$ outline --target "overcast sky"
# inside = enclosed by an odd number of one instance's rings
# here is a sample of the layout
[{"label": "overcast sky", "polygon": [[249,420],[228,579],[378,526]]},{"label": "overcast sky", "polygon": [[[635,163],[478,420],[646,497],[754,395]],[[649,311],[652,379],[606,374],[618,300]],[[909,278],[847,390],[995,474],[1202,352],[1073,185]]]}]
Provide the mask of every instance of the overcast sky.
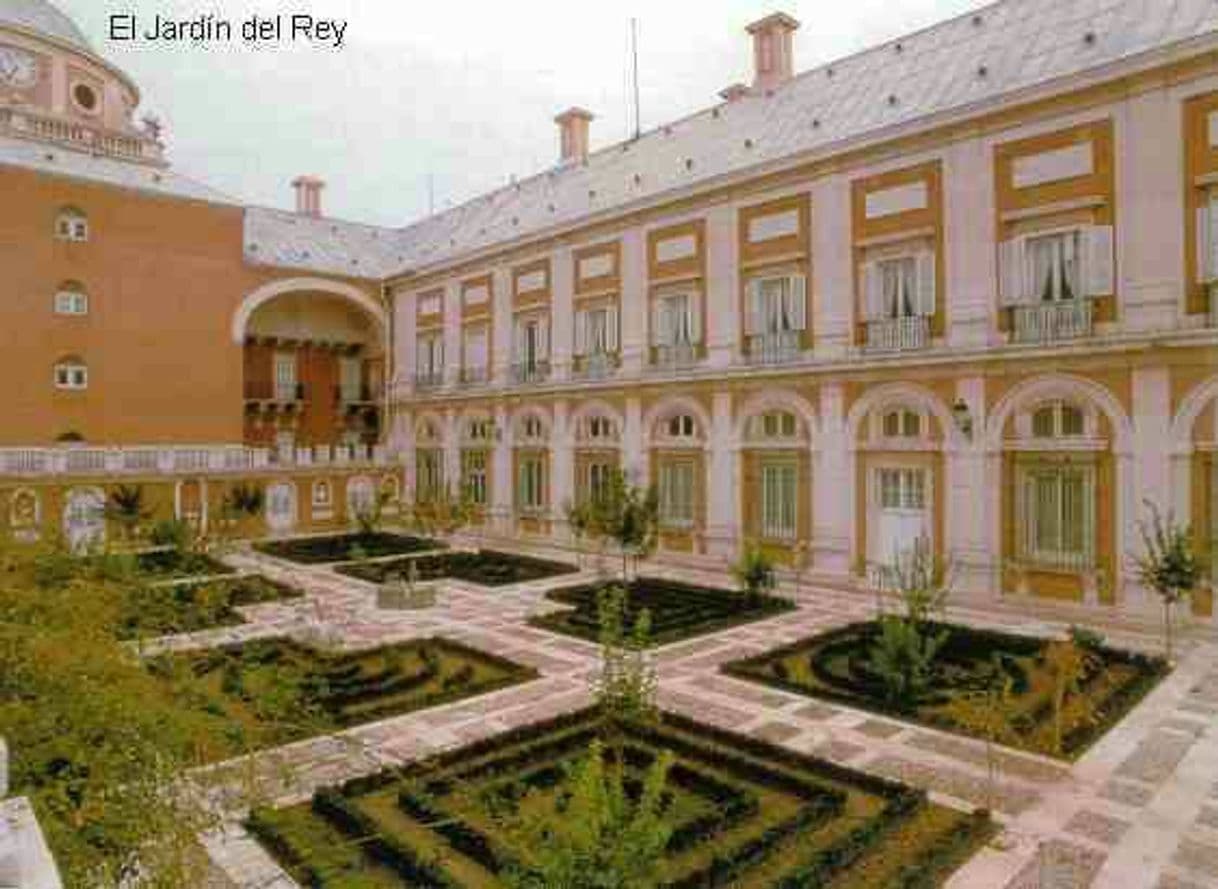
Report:
[{"label": "overcast sky", "polygon": [[[596,4],[581,0],[466,0],[426,3],[402,0],[55,0],[82,29],[97,51],[126,71],[142,89],[145,107],[163,119],[174,168],[253,204],[288,207],[292,201],[289,180],[303,172],[327,179],[326,215],[399,226],[428,213],[430,180],[437,210],[551,165],[558,155],[554,113],[575,104],[598,115],[592,126],[593,148],[620,140],[629,134],[629,17],[638,16],[642,121],[644,130],[711,105],[724,85],[749,78],[750,46],[743,26],[772,11],[787,11],[803,23],[795,38],[796,70],[803,70],[986,4],[981,0],[797,0],[778,4],[733,0],[677,0]],[[215,48],[107,41],[111,13],[136,13],[143,27],[155,16],[187,17],[209,12],[238,21],[253,14],[302,13],[349,20],[344,48]]]}]

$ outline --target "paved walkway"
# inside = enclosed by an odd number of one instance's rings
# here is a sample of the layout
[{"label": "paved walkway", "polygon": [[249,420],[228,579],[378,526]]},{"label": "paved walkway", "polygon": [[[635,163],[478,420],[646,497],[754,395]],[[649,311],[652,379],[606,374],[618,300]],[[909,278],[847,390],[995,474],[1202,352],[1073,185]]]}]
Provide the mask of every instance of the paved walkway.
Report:
[{"label": "paved walkway", "polygon": [[[948,884],[955,889],[1110,887],[1114,889],[1201,889],[1218,886],[1218,643],[1213,628],[1181,639],[1178,667],[1140,706],[1074,764],[1016,751],[1002,752],[997,816],[1005,826],[1000,848],[987,847],[962,868]],[[219,765],[283,804],[307,799],[316,788],[421,757],[586,705],[598,657],[594,645],[527,626],[526,617],[556,608],[543,592],[583,579],[573,575],[495,590],[444,581],[437,607],[419,612],[387,613],[376,609],[374,587],[321,568],[302,568],[250,552],[227,558],[235,566],[294,584],[307,591],[304,599],[245,608],[250,625],[164,640],[164,646],[183,649],[284,633],[349,649],[439,635],[533,666],[543,677],[524,685],[258,754],[253,761]],[[797,592],[798,611],[657,650],[660,704],[666,709],[859,769],[927,788],[943,804],[972,809],[986,801],[984,745],[977,741],[737,680],[720,674],[719,665],[868,616],[875,607],[868,596],[810,586]],[[289,887],[294,885],[238,826],[206,840],[219,874],[216,886]],[[1042,634],[1063,632],[1079,611],[1040,603],[1032,620],[1017,605],[988,603],[950,608],[948,618],[974,625]],[[1092,610],[1084,615],[1115,644],[1157,652],[1160,642],[1153,621],[1107,620]],[[651,572],[692,580],[694,571],[672,569]],[[225,801],[240,811],[240,794]]]}]

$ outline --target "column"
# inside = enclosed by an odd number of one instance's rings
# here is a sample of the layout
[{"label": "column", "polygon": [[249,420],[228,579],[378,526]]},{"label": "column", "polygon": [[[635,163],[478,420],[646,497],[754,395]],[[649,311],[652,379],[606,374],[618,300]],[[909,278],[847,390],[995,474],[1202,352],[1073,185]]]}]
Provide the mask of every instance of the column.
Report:
[{"label": "column", "polygon": [[981,139],[971,139],[950,145],[945,151],[943,163],[944,231],[944,292],[937,296],[946,311],[948,344],[954,346],[983,346],[997,342],[997,233],[995,217],[995,186],[992,153]]},{"label": "column", "polygon": [[848,439],[845,424],[845,393],[841,383],[827,383],[820,388],[820,433],[815,444],[813,480],[813,542],[814,566],[817,571],[847,576],[851,569],[855,498],[854,446]]},{"label": "column", "polygon": [[647,287],[647,263],[644,233],[641,228],[635,227],[623,233],[621,244],[621,279],[620,312],[622,361],[622,374],[627,377],[639,376],[646,362],[647,350],[647,314],[649,310]]},{"label": "column", "polygon": [[445,364],[444,373],[445,385],[454,386],[459,382],[462,357],[462,295],[460,281],[450,281],[445,287],[444,293],[443,316],[444,329],[443,334]]},{"label": "column", "polygon": [[510,366],[512,359],[513,299],[510,271],[505,267],[495,267],[492,273],[493,318],[491,336],[492,366],[490,371],[493,384],[500,386],[507,385],[510,379]]},{"label": "column", "polygon": [[511,516],[515,481],[513,472],[512,449],[512,431],[509,426],[508,410],[501,404],[497,404],[494,409],[495,441],[492,456],[492,464],[490,500],[491,524],[494,531],[501,534],[509,534],[512,529]]},{"label": "column", "polygon": [[570,378],[573,343],[574,266],[571,247],[561,247],[553,252],[551,259],[551,320],[550,343],[551,378],[556,381],[564,381]]},{"label": "column", "polygon": [[1119,325],[1126,330],[1153,330],[1173,327],[1183,307],[1181,301],[1186,289],[1183,273],[1185,198],[1182,168],[1184,154],[1183,141],[1182,104],[1165,88],[1158,88],[1130,97],[1114,116],[1116,192],[1119,197],[1116,218],[1116,247]]},{"label": "column", "polygon": [[732,399],[730,391],[720,390],[712,395],[712,418],[707,456],[707,529],[708,554],[727,560],[734,559],[738,547],[740,486],[737,455],[734,447],[732,431]]},{"label": "column", "polygon": [[643,441],[642,414],[641,402],[638,396],[632,395],[626,398],[622,444],[622,456],[624,472],[628,481],[634,485],[644,486],[649,483],[649,467]]},{"label": "column", "polygon": [[401,410],[395,418],[394,443],[398,450],[403,468],[404,499],[409,502],[413,502],[416,485],[416,447],[414,437],[414,414],[408,410]]},{"label": "column", "polygon": [[843,356],[852,345],[852,334],[854,294],[850,191],[848,179],[840,173],[816,180],[811,189],[812,222],[811,227],[811,256],[812,326],[815,349],[818,357]]},{"label": "column", "polygon": [[996,538],[991,529],[1000,527],[1001,458],[992,461],[987,458],[984,441],[985,415],[985,382],[983,377],[968,377],[956,381],[956,397],[968,405],[973,424],[971,438],[961,435],[961,441],[953,444],[953,429],[944,430],[945,460],[944,532],[946,536],[944,552],[946,558],[955,568],[955,584],[959,589],[997,594],[999,574],[995,569],[1001,560],[1001,550],[992,548]]},{"label": "column", "polygon": [[1141,554],[1143,547],[1138,521],[1150,519],[1147,502],[1155,505],[1164,516],[1172,509],[1174,496],[1171,446],[1171,391],[1169,370],[1166,366],[1134,367],[1131,373],[1133,429],[1131,447],[1127,453],[1114,448],[1117,473],[1116,484],[1117,525],[1116,558],[1118,578],[1113,579],[1119,584],[1123,573],[1124,600],[1135,607],[1156,601],[1152,592],[1143,588],[1132,572],[1121,571],[1131,557]]},{"label": "column", "polygon": [[460,438],[459,421],[456,409],[451,407],[445,409],[443,435],[444,482],[449,491],[455,494],[460,490],[459,485],[461,473],[460,460]]},{"label": "column", "polygon": [[553,408],[550,443],[550,513],[554,522],[555,538],[566,539],[568,532],[565,517],[566,506],[574,499],[574,486],[573,442],[569,426],[569,403],[565,400],[558,400],[553,403]]},{"label": "column", "polygon": [[713,207],[706,216],[706,269],[704,310],[707,321],[707,362],[710,367],[725,368],[734,363],[739,343],[739,254],[735,208],[729,205]]}]

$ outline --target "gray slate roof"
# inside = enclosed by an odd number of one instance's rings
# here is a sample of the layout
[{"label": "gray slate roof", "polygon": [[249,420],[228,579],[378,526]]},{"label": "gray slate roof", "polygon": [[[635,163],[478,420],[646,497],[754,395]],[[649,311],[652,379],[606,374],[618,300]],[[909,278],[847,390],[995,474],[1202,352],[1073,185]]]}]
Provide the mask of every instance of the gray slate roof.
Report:
[{"label": "gray slate roof", "polygon": [[92,52],[90,45],[73,21],[48,0],[0,0],[0,24],[10,24],[53,37],[87,51]]}]

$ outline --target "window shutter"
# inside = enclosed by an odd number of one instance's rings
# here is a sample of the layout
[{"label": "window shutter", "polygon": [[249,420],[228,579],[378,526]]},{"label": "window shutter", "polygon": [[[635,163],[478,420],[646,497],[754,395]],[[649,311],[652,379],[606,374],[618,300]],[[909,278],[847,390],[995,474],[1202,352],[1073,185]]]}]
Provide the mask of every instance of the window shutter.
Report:
[{"label": "window shutter", "polygon": [[884,316],[883,278],[879,264],[875,262],[866,262],[863,266],[864,304],[864,321],[875,321],[882,320]]},{"label": "window shutter", "polygon": [[1103,296],[1115,293],[1114,230],[1111,225],[1104,226],[1092,226],[1084,230],[1085,251],[1084,256],[1085,285],[1086,293],[1091,296]]},{"label": "window shutter", "polygon": [[575,315],[574,344],[574,354],[577,356],[583,356],[587,353],[588,333],[588,323],[589,317],[587,311],[577,311]]},{"label": "window shutter", "polygon": [[805,331],[807,326],[806,283],[805,277],[801,275],[793,275],[788,280],[787,292],[790,303],[790,315],[793,329],[799,331]]},{"label": "window shutter", "polygon": [[1208,200],[1197,208],[1195,215],[1195,250],[1196,282],[1201,284],[1208,283],[1213,276],[1214,266],[1212,262],[1213,250],[1212,246],[1214,233],[1211,226],[1211,211],[1215,204]]},{"label": "window shutter", "polygon": [[607,351],[611,353],[616,353],[619,348],[619,310],[617,305],[612,305],[607,309],[606,316],[606,322],[607,328],[606,335]]},{"label": "window shutter", "polygon": [[1208,236],[1207,243],[1207,271],[1210,281],[1218,276],[1218,198],[1210,198],[1206,205],[1208,216],[1206,228]]},{"label": "window shutter", "polygon": [[762,314],[762,288],[760,279],[754,278],[749,280],[747,286],[745,324],[745,336],[753,336],[762,332],[763,325]]},{"label": "window shutter", "polygon": [[930,317],[934,315],[936,310],[936,292],[937,284],[935,252],[932,250],[919,255],[917,261],[917,297],[915,303],[916,314],[923,317]]},{"label": "window shutter", "polygon": [[1021,237],[1002,242],[999,246],[999,271],[1000,305],[1004,307],[1018,306],[1026,302],[1027,293],[1025,271],[1025,242]]},{"label": "window shutter", "polygon": [[548,360],[549,356],[549,318],[544,318],[539,320],[538,325],[538,360],[543,361]]},{"label": "window shutter", "polygon": [[689,293],[686,304],[689,321],[690,341],[691,345],[699,345],[702,341],[701,295],[697,293]]}]

